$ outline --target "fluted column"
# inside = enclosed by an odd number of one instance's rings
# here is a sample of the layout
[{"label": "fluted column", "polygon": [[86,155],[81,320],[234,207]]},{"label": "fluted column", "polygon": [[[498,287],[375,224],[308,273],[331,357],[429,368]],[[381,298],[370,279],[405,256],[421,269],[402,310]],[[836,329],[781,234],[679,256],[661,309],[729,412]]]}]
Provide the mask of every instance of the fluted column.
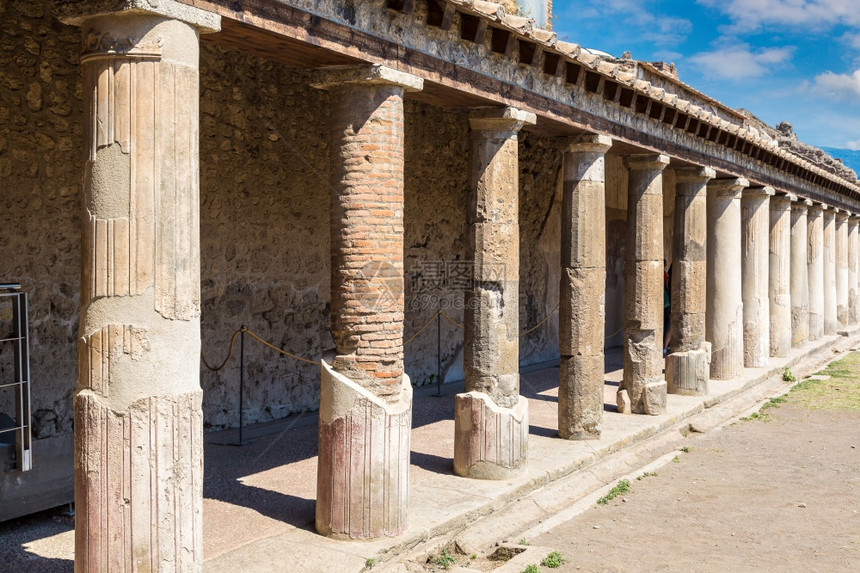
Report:
[{"label": "fluted column", "polygon": [[518,132],[523,125],[536,123],[535,115],[514,107],[474,109],[471,116],[470,192],[468,210],[467,258],[475,263],[473,288],[466,293],[466,309],[464,315],[464,350],[465,392],[455,397],[455,431],[454,470],[458,475],[482,479],[505,479],[524,469],[528,448],[528,401],[519,394],[519,315]]},{"label": "fluted column", "polygon": [[743,189],[749,186],[749,182],[744,178],[713,179],[708,186],[707,291],[706,322],[706,339],[712,344],[712,359],[710,373],[712,379],[730,379],[740,376],[743,371],[743,313],[741,269],[741,194]]},{"label": "fluted column", "polygon": [[769,277],[768,251],[770,216],[770,202],[774,192],[773,187],[751,187],[743,191],[741,202],[741,265],[743,316],[743,350],[745,367],[764,367],[768,364],[769,348],[769,331],[770,317],[768,291]]},{"label": "fluted column", "polygon": [[707,207],[707,182],[715,177],[715,171],[709,168],[693,167],[676,169],[676,194],[674,214],[673,257],[671,279],[671,352],[666,359],[666,377],[669,394],[702,395],[708,392],[710,350],[705,341]]},{"label": "fluted column", "polygon": [[560,381],[559,386],[558,429],[560,437],[568,439],[596,439],[601,435],[604,404],[604,351],[605,293],[605,154],[611,145],[611,138],[601,135],[586,135],[570,139],[565,151],[562,213],[560,302],[559,317]]},{"label": "fluted column", "polygon": [[322,361],[319,420],[319,451],[317,481],[316,530],[323,535],[359,539],[398,535],[408,526],[410,444],[412,388],[403,366],[403,306],[404,92],[422,89],[422,79],[386,67],[368,65],[320,70],[312,77],[313,86],[329,91],[329,112],[331,272],[331,332],[335,347],[334,357]]},{"label": "fluted column", "polygon": [[624,160],[629,171],[628,182],[628,209],[625,272],[625,333],[623,378],[618,391],[617,402],[619,411],[655,415],[665,413],[667,387],[663,374],[663,231],[662,170],[670,163],[666,155],[631,155]]},{"label": "fluted column", "polygon": [[810,328],[809,307],[808,250],[808,209],[812,206],[812,202],[806,198],[792,203],[791,213],[790,248],[791,252],[790,277],[792,347],[800,345],[809,339]]},{"label": "fluted column", "polygon": [[849,321],[849,284],[848,241],[848,213],[843,210],[839,210],[836,215],[835,241],[836,251],[836,277],[837,299],[837,330],[842,331],[847,328]]},{"label": "fluted column", "polygon": [[824,335],[824,253],[823,249],[824,235],[824,210],[828,207],[819,203],[815,203],[808,208],[807,223],[808,240],[807,245],[807,258],[809,301],[809,340],[818,340]]},{"label": "fluted column", "polygon": [[75,571],[200,571],[202,564],[203,431],[198,357],[200,350],[199,148],[198,34],[219,29],[219,17],[169,0],[147,3],[117,1],[110,3],[66,2],[57,6],[62,21],[83,27],[82,63],[84,80],[86,170],[83,193],[81,310],[78,345],[78,377],[75,398]]},{"label": "fluted column", "polygon": [[838,328],[838,310],[836,264],[836,209],[826,209],[823,214],[823,267],[824,325],[823,331],[824,335],[836,335]]},{"label": "fluted column", "polygon": [[770,357],[787,357],[791,347],[791,298],[790,289],[791,257],[791,239],[790,235],[791,215],[791,202],[797,200],[795,195],[776,195],[771,200],[770,226],[769,273]]},{"label": "fluted column", "polygon": [[858,233],[858,215],[852,214],[848,221],[848,286],[849,308],[849,324],[855,325],[860,319],[860,299],[858,299],[858,252],[860,245]]}]

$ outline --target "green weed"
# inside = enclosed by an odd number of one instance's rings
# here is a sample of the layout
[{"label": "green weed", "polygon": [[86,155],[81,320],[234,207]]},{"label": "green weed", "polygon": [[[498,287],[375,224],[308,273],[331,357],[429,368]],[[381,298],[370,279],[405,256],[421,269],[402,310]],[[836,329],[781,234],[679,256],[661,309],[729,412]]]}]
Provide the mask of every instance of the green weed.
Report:
[{"label": "green weed", "polygon": [[597,500],[597,505],[606,505],[610,501],[616,497],[630,491],[630,485],[629,481],[625,480],[621,480],[606,494],[608,495],[602,497]]},{"label": "green weed", "polygon": [[550,568],[557,568],[568,561],[561,553],[557,551],[553,551],[542,560],[540,564],[543,566]]}]

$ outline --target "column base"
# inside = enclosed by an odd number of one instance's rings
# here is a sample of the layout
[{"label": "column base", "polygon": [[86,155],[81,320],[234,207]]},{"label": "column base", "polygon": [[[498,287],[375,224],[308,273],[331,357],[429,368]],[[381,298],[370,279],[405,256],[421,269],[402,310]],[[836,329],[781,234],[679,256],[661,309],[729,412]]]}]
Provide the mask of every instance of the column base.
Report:
[{"label": "column base", "polygon": [[558,435],[563,439],[578,440],[599,439],[601,434],[604,405],[604,354],[592,356],[562,356],[560,362],[560,379],[558,409]]},{"label": "column base", "polygon": [[689,351],[673,353],[667,356],[665,371],[668,393],[673,394],[695,396],[708,394],[708,388],[710,364],[710,345],[706,343],[707,347]]},{"label": "column base", "polygon": [[519,395],[517,404],[511,408],[500,407],[486,394],[476,391],[456,395],[455,400],[455,428],[454,471],[457,475],[478,479],[498,480],[507,479],[519,474],[525,467],[528,449],[528,400]]},{"label": "column base", "polygon": [[666,413],[667,391],[667,383],[665,380],[656,382],[648,383],[641,387],[639,396],[632,396],[628,390],[623,388],[618,391],[616,396],[618,413],[629,414],[633,413],[637,414],[660,415]]},{"label": "column base", "polygon": [[409,489],[410,439],[412,408],[412,390],[409,376],[403,375],[399,396],[395,402],[386,402],[356,383],[334,370],[323,360],[322,365],[319,422],[319,452],[316,511],[316,529],[321,535],[351,539],[368,539],[398,535],[406,529],[408,522]]}]

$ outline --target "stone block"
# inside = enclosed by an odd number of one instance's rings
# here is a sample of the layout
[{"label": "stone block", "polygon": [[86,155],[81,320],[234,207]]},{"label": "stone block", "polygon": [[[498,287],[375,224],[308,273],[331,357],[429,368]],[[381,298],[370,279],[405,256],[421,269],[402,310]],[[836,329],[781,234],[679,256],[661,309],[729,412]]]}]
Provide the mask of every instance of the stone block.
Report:
[{"label": "stone block", "polygon": [[558,409],[558,431],[561,438],[575,440],[598,439],[601,435],[604,405],[604,357],[602,353],[592,356],[562,356],[560,364],[560,375]]},{"label": "stone block", "polygon": [[514,281],[518,280],[519,258],[519,238],[518,223],[514,220],[507,221],[475,223],[469,227],[469,239],[474,249],[474,280],[484,282],[493,282]]},{"label": "stone block", "polygon": [[562,269],[562,278],[560,288],[559,341],[560,354],[566,356],[602,354],[604,347],[605,299],[605,272],[603,268]]},{"label": "stone block", "polygon": [[579,182],[565,182],[562,216],[561,263],[562,267],[603,267],[605,263],[605,189],[602,181],[583,181]]},{"label": "stone block", "polygon": [[668,393],[683,395],[706,395],[708,391],[709,371],[709,351],[703,347],[699,349],[682,352],[673,352],[667,356],[665,372]]},{"label": "stone block", "polygon": [[639,197],[638,201],[635,205],[631,196],[628,208],[628,233],[625,253],[628,261],[644,261],[663,260],[663,205],[662,194],[646,194]]},{"label": "stone block", "polygon": [[642,413],[650,415],[661,415],[666,413],[667,393],[667,385],[666,381],[659,381],[650,383],[645,385],[642,395]]},{"label": "stone block", "polygon": [[623,414],[632,414],[632,410],[630,397],[628,391],[625,389],[619,389],[616,394],[617,412]]},{"label": "stone block", "polygon": [[658,330],[662,331],[664,307],[663,282],[663,268],[662,261],[650,261],[634,262],[626,261],[624,266],[625,274],[625,329],[644,330]]},{"label": "stone block", "polygon": [[320,534],[339,538],[364,539],[399,535],[408,526],[410,442],[412,407],[412,387],[408,376],[404,374],[396,400],[386,402],[334,370],[323,360],[321,372],[321,390],[319,420],[319,453],[317,481],[316,528]]},{"label": "stone block", "polygon": [[528,401],[520,395],[512,409],[497,406],[489,396],[481,392],[468,392],[455,396],[455,428],[454,471],[457,475],[479,479],[502,480],[518,475],[525,467],[528,450]]}]

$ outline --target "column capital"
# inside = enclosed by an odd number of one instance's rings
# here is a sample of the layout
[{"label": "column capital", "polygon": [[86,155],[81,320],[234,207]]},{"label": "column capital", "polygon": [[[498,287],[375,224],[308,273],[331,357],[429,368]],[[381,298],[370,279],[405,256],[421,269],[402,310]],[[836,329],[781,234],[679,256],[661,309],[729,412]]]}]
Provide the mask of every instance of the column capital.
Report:
[{"label": "column capital", "polygon": [[757,197],[755,196],[766,197],[772,197],[775,199],[781,196],[776,195],[774,187],[768,186],[751,186],[743,190],[743,195]]},{"label": "column capital", "polygon": [[315,88],[325,90],[335,89],[351,85],[387,85],[401,87],[405,91],[421,91],[423,87],[423,79],[413,75],[385,66],[373,64],[354,66],[335,66],[317,69],[313,73],[310,85]]},{"label": "column capital", "polygon": [[491,107],[475,108],[470,110],[469,119],[472,131],[518,131],[525,125],[534,125],[536,122],[536,114],[510,106],[501,106],[499,107]]},{"label": "column capital", "polygon": [[715,178],[716,176],[716,171],[709,167],[702,167],[697,166],[693,167],[684,167],[675,170],[676,177],[676,181],[682,183],[705,183]]},{"label": "column capital", "polygon": [[583,134],[576,136],[566,138],[565,143],[565,153],[605,153],[612,147],[612,140],[609,136],[601,134]]},{"label": "column capital", "polygon": [[161,16],[168,19],[179,20],[197,28],[200,33],[212,33],[220,30],[221,16],[174,0],[55,0],[56,9],[59,20],[66,24],[77,26],[84,26],[87,21],[97,17],[117,15],[138,15],[145,14]]},{"label": "column capital", "polygon": [[749,182],[746,178],[721,178],[712,180],[708,185],[710,191],[711,191],[718,196],[732,196],[735,198],[740,198],[743,189],[749,187]]},{"label": "column capital", "polygon": [[662,154],[637,154],[635,155],[628,155],[624,157],[624,164],[627,169],[634,170],[654,170],[661,171],[669,165],[670,157]]},{"label": "column capital", "polygon": [[836,217],[838,220],[843,221],[847,221],[850,215],[850,213],[844,209],[836,209],[835,211]]},{"label": "column capital", "polygon": [[792,209],[796,209],[798,210],[803,209],[807,209],[812,206],[813,206],[813,202],[809,199],[801,197],[798,197],[797,201],[792,204]]}]

